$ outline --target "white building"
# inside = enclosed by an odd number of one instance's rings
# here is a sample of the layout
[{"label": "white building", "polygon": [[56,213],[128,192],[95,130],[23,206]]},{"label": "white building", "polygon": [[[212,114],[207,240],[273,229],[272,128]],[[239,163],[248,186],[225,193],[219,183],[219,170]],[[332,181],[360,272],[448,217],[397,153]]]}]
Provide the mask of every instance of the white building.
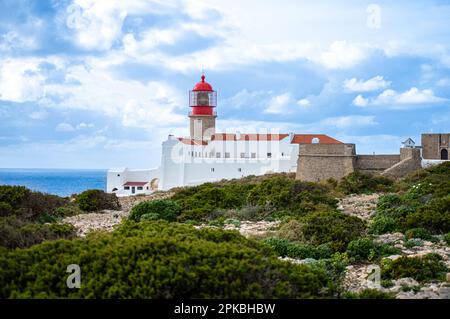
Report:
[{"label": "white building", "polygon": [[202,74],[202,79],[190,93],[189,103],[191,108],[189,115],[190,123],[190,136],[185,138],[169,135],[167,140],[162,143],[162,155],[160,167],[153,169],[131,170],[126,168],[109,170],[107,176],[107,192],[114,192],[119,196],[147,194],[157,190],[168,190],[174,187],[188,186],[227,179],[239,178],[250,175],[261,175],[272,172],[296,172],[299,144],[319,143],[328,144],[336,144],[341,142],[323,134],[282,134],[265,132],[256,134],[250,134],[237,132],[233,134],[215,132],[216,106],[216,93]]}]

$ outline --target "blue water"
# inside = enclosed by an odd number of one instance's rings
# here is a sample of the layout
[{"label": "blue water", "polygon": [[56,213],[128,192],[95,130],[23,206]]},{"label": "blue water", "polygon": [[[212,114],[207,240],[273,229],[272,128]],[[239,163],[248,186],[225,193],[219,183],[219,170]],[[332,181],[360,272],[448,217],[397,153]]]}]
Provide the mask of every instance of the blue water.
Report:
[{"label": "blue water", "polygon": [[87,170],[65,169],[0,169],[0,185],[19,185],[28,187],[32,190],[62,196],[70,196],[71,194],[78,193],[88,189],[97,189],[106,190],[106,176],[107,170]]}]

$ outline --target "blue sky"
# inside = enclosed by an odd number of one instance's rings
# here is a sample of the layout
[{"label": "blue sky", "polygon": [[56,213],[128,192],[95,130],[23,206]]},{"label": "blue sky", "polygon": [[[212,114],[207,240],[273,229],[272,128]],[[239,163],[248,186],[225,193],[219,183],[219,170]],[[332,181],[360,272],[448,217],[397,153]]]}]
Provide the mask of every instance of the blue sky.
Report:
[{"label": "blue sky", "polygon": [[239,0],[140,0],[118,1],[97,0],[51,1],[0,0],[0,167],[63,168],[156,167],[160,161],[161,143],[169,134],[188,135],[188,92],[198,80],[203,67],[208,80],[218,92],[218,127],[220,131],[258,132],[265,129],[289,133],[324,133],[349,143],[356,143],[358,153],[397,153],[401,142],[409,136],[419,142],[421,132],[450,132],[450,1],[313,1],[281,0],[275,1]]}]

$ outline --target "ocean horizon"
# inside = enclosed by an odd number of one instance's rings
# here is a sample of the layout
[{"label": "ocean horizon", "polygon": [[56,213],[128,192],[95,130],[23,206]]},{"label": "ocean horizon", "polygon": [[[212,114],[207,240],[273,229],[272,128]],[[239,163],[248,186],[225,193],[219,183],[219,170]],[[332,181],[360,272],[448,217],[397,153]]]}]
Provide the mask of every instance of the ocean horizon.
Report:
[{"label": "ocean horizon", "polygon": [[69,196],[76,193],[80,193],[88,189],[98,189],[106,191],[106,177],[107,169],[60,169],[38,168],[0,168],[0,185],[17,185],[24,186],[32,190],[64,197]]}]

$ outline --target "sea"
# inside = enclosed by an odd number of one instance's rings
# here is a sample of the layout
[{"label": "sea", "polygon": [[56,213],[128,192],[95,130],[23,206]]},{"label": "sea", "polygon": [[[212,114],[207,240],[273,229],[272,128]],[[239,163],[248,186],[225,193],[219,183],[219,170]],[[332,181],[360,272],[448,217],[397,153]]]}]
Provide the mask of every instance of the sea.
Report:
[{"label": "sea", "polygon": [[0,185],[18,185],[25,186],[32,190],[57,195],[64,197],[90,189],[95,189],[106,190],[106,183],[107,169],[93,169],[17,169],[7,168],[9,169],[0,168]]}]

